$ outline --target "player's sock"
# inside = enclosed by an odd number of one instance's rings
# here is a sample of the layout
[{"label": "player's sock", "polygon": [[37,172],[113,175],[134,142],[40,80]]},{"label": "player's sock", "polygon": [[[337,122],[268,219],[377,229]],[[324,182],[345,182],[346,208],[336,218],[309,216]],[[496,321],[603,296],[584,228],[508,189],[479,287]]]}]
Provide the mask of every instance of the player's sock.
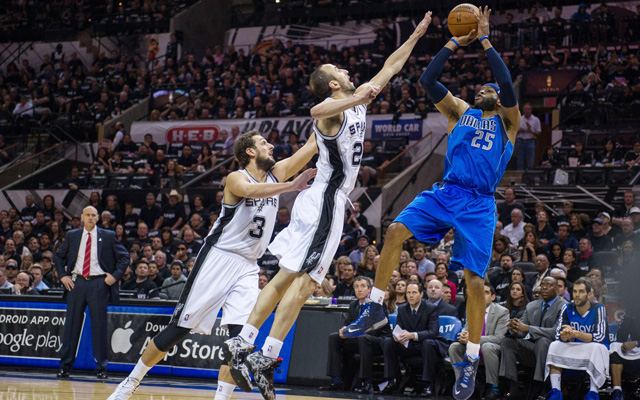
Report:
[{"label": "player's sock", "polygon": [[561,390],[561,374],[556,374],[552,373],[551,375],[550,373],[550,381],[552,388],[552,389],[556,389]]},{"label": "player's sock", "polygon": [[615,390],[619,390],[622,391],[622,387],[620,386],[614,386],[613,388],[614,392]]},{"label": "player's sock", "polygon": [[372,301],[382,305],[384,300],[385,292],[377,287],[373,287],[371,291],[370,298]]},{"label": "player's sock", "polygon": [[593,391],[597,393],[599,392],[599,386],[594,382],[593,378],[590,378],[590,391]]},{"label": "player's sock", "polygon": [[245,324],[242,329],[239,335],[239,337],[243,339],[245,341],[253,345],[255,342],[256,338],[258,334],[258,328],[255,327],[249,324]]},{"label": "player's sock", "polygon": [[466,354],[469,358],[474,360],[478,359],[479,355],[480,348],[480,344],[469,342],[468,341],[466,348]]},{"label": "player's sock", "polygon": [[274,359],[278,358],[281,349],[283,345],[283,342],[270,336],[266,339],[262,349],[262,354],[266,357]]},{"label": "player's sock", "polygon": [[221,381],[218,381],[218,385],[214,399],[217,400],[228,400],[231,396],[236,386],[237,385]]},{"label": "player's sock", "polygon": [[141,358],[140,358],[136,365],[130,374],[129,377],[141,381],[146,374],[152,367],[145,364],[144,363]]}]

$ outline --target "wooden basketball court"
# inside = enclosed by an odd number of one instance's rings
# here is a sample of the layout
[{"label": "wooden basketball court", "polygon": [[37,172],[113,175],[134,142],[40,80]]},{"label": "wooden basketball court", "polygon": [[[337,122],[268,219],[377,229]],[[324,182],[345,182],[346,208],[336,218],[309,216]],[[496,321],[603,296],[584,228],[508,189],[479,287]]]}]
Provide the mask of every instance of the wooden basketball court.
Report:
[{"label": "wooden basketball court", "polygon": [[[12,371],[0,371],[0,400],[106,400],[123,378],[123,375],[112,376],[105,382],[97,381],[93,375],[80,375],[74,376],[69,380],[56,380],[55,371],[50,372]],[[216,381],[208,382],[204,380],[186,380],[179,378],[164,378],[147,376],[131,400],[180,400],[213,399],[215,394],[216,386]],[[319,392],[317,388],[305,387],[290,387],[286,386],[277,388],[276,392],[278,400],[318,400],[341,399],[381,399],[381,395],[358,395],[354,393],[342,392]],[[262,400],[262,395],[257,391],[246,393],[236,389],[232,398],[234,400]],[[384,400],[407,398],[400,396],[384,396]]]}]

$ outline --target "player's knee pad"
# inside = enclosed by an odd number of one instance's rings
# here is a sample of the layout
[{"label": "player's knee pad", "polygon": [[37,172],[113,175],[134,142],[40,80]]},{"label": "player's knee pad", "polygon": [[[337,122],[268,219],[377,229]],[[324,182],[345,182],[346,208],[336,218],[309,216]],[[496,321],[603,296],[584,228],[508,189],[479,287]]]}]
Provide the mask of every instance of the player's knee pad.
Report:
[{"label": "player's knee pad", "polygon": [[186,328],[180,327],[174,324],[169,324],[166,328],[156,335],[153,339],[155,345],[160,351],[164,352],[168,352],[175,345],[181,341],[190,333],[190,329]]},{"label": "player's knee pad", "polygon": [[229,337],[231,338],[235,337],[239,335],[241,331],[243,326],[241,325],[232,324],[228,324]]}]

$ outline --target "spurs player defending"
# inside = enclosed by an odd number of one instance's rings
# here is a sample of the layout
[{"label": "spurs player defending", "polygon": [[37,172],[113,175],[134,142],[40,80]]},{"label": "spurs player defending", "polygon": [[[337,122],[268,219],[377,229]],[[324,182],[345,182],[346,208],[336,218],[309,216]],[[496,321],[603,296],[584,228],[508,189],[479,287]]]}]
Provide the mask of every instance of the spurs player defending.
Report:
[{"label": "spurs player defending", "polygon": [[[310,78],[310,86],[316,96],[325,100],[311,109],[319,152],[318,171],[316,178],[310,189],[300,194],[295,201],[290,225],[280,233],[269,247],[270,252],[279,258],[280,271],[262,291],[247,323],[243,328],[239,336],[227,340],[224,346],[225,360],[230,363],[232,376],[242,390],[250,391],[252,387],[248,369],[252,373],[263,397],[268,400],[274,400],[273,373],[283,341],[296,319],[304,302],[313,292],[316,285],[324,279],[341,239],[345,207],[348,195],[354,187],[359,169],[366,122],[366,106],[404,65],[416,43],[424,34],[431,20],[431,12],[428,12],[407,41],[389,57],[381,71],[368,83],[356,88],[351,82],[347,71],[330,64],[322,65],[313,72]],[[279,302],[270,334],[261,351],[251,354],[259,328],[269,316]]]},{"label": "spurs player defending", "polygon": [[[253,130],[245,133],[236,140],[233,151],[242,169],[229,174],[225,188],[221,214],[206,238],[182,292],[171,320],[167,327],[152,339],[132,372],[116,389],[107,400],[124,400],[130,398],[149,369],[163,359],[169,350],[182,341],[190,332],[210,334],[220,309],[224,310],[221,325],[228,327],[230,337],[238,335],[259,295],[257,259],[263,255],[271,237],[278,209],[279,194],[290,191],[300,191],[308,188],[308,181],[315,176],[316,169],[307,170],[291,182],[285,182],[306,165],[317,151],[315,135],[311,135],[306,145],[291,157],[276,163],[272,156],[273,146],[266,141],[258,131]],[[229,400],[235,386],[227,365],[222,365],[219,372],[216,400]]]}]

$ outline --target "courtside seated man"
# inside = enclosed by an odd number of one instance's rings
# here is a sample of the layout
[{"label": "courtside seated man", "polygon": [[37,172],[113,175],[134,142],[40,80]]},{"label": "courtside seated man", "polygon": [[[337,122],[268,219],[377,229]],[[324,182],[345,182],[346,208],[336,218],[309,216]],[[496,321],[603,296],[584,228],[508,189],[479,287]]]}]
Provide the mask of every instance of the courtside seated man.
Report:
[{"label": "courtside seated man", "polygon": [[[479,358],[480,340],[485,316],[484,289],[484,278],[491,257],[493,233],[497,221],[494,193],[512,154],[520,119],[520,114],[509,71],[489,40],[489,18],[491,11],[486,7],[477,11],[478,35],[473,30],[468,36],[452,38],[434,58],[419,80],[438,110],[447,117],[449,134],[443,181],[417,196],[400,214],[388,229],[368,307],[363,307],[360,318],[344,330],[344,335],[350,337],[359,336],[385,322],[382,306],[384,292],[394,269],[398,264],[403,242],[412,237],[424,242],[438,242],[453,226],[455,234],[452,262],[464,267],[468,297],[467,308],[469,339],[464,360],[455,366],[461,371],[454,386],[453,395],[455,399],[467,399],[473,394]],[[486,83],[477,94],[473,107],[452,95],[437,79],[446,61],[459,46],[466,46],[478,37],[486,53],[489,64],[498,84]]]}]

